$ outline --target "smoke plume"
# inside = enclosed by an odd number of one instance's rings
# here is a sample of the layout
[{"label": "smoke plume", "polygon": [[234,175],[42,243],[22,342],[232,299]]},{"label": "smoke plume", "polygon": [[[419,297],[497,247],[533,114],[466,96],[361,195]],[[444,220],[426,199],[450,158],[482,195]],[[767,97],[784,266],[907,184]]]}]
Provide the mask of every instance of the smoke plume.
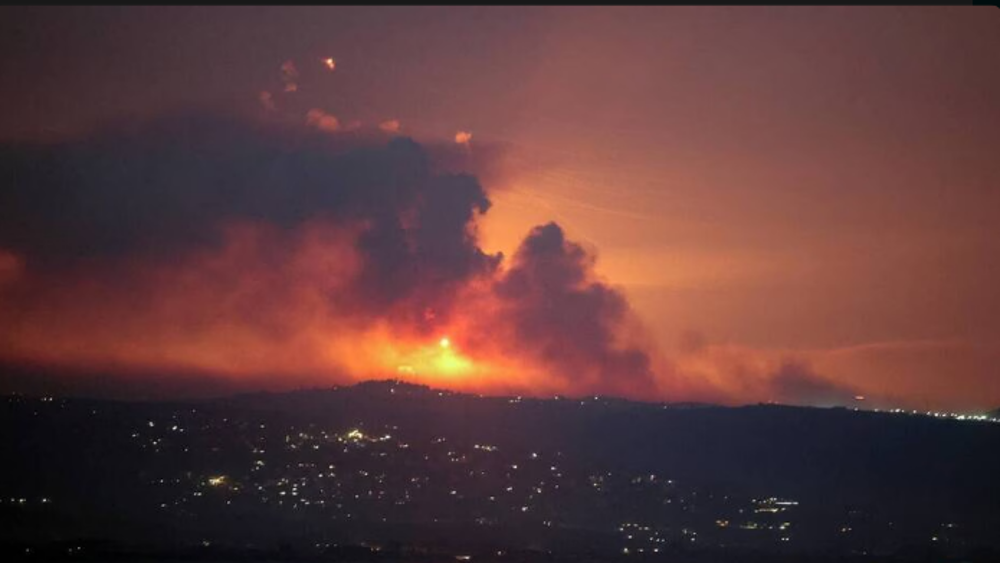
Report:
[{"label": "smoke plume", "polygon": [[[469,161],[454,144],[426,148],[409,139],[381,133],[350,138],[305,126],[275,125],[232,116],[197,114],[167,117],[52,146],[8,146],[0,149],[0,245],[4,259],[0,350],[5,359],[66,366],[80,365],[159,369],[173,367],[239,376],[273,371],[278,387],[284,374],[314,374],[320,382],[402,373],[420,379],[448,376],[453,387],[650,393],[654,380],[647,352],[617,341],[629,314],[624,296],[592,278],[592,260],[553,223],[532,230],[510,264],[478,247],[477,219],[491,208],[487,192],[473,175],[443,171],[441,163]],[[446,331],[457,344],[448,357],[434,358],[428,349]]]}]

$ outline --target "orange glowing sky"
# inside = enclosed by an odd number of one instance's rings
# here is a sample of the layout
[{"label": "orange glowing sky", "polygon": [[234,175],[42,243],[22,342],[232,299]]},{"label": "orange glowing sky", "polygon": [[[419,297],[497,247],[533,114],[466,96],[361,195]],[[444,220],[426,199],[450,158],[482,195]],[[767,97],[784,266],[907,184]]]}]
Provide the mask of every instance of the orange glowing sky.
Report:
[{"label": "orange glowing sky", "polygon": [[[837,8],[252,8],[0,9],[0,139],[15,143],[71,138],[105,122],[193,106],[258,107],[265,101],[278,111],[308,112],[315,127],[337,135],[367,126],[420,139],[461,142],[470,159],[503,146],[484,179],[493,205],[478,226],[483,249],[510,257],[532,227],[556,220],[570,237],[597,255],[596,276],[623,290],[652,342],[658,370],[713,384],[723,395],[713,395],[692,384],[656,387],[655,398],[706,398],[736,402],[769,399],[756,390],[758,376],[793,360],[839,385],[908,406],[976,409],[1000,407],[1000,164],[993,154],[1000,141],[1000,15],[991,7]],[[365,359],[337,365],[356,374],[435,372],[431,384],[497,392],[531,387],[541,394],[574,390],[509,354],[505,343],[463,342],[463,323],[477,323],[477,312],[469,309],[433,335],[400,335],[391,326],[353,327],[332,354]],[[316,317],[308,296],[294,299],[296,329],[279,350],[231,327],[206,326],[206,333],[224,332],[227,345],[205,350],[192,335],[157,330],[135,348],[144,365],[175,365],[226,371],[241,361],[255,370],[316,371],[317,336],[342,329]],[[69,316],[60,337],[0,326],[25,358],[64,355],[112,364],[123,359],[119,331],[131,311],[127,299],[106,314],[124,319],[105,335],[88,315]],[[311,253],[331,243],[345,258],[328,268],[350,270],[350,245],[306,228],[299,258],[284,265],[296,280],[337,284]],[[156,310],[136,322],[185,327],[173,300],[214,302],[213,285],[186,293],[157,292]],[[252,228],[234,234],[224,254],[187,257],[186,266],[209,277],[200,265],[242,260],[239,249],[255,236]],[[20,258],[0,248],[0,290],[18,275]],[[183,272],[142,266],[143,275],[170,287]],[[98,289],[83,285],[67,290],[66,299],[99,299]],[[92,331],[84,342],[71,335]]]}]

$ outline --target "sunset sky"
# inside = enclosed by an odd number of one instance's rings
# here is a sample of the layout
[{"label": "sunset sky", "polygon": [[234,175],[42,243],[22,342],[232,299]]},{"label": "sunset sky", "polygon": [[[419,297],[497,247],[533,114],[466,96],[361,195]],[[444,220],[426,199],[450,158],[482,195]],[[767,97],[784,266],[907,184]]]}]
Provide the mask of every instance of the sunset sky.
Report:
[{"label": "sunset sky", "polygon": [[[342,383],[386,374],[457,389],[496,392],[620,394],[642,399],[859,404],[973,410],[1000,407],[1000,41],[1000,11],[986,7],[581,8],[1,8],[0,16],[0,206],[0,309],[0,361],[44,369],[98,369],[123,374],[179,369],[192,381],[222,377],[250,388]],[[417,262],[448,255],[417,282],[403,305],[376,297],[334,298],[336,322],[315,312],[326,295],[372,289],[370,262],[360,220],[383,220],[380,204],[347,196],[310,216],[311,187],[276,220],[284,199],[263,181],[245,205],[201,213],[206,233],[225,232],[223,246],[201,245],[178,217],[134,216],[158,229],[148,240],[92,255],[81,237],[96,216],[132,208],[64,204],[114,177],[129,183],[108,202],[145,190],[169,190],[202,172],[138,167],[119,177],[119,156],[145,150],[206,171],[192,178],[214,178],[215,154],[224,154],[227,175],[256,153],[303,163],[302,183],[317,170],[355,170],[354,166],[416,167],[409,148],[375,149],[369,160],[310,169],[326,141],[274,141],[288,125],[332,138],[334,152],[411,136],[431,157],[477,175],[482,188],[435,178],[412,189],[419,213],[402,196],[391,217],[408,230],[409,212],[423,217]],[[177,332],[219,320],[197,313],[252,280],[266,279],[247,295],[268,295],[259,312],[228,317],[194,344]],[[236,114],[271,125],[244,135],[240,126],[195,124],[179,133],[163,123],[190,111]],[[51,162],[71,179],[35,201],[34,182],[49,182]],[[118,126],[150,145],[100,139]],[[478,225],[478,241],[462,239],[463,228]],[[365,191],[368,175],[342,181]],[[329,355],[314,356],[319,338],[330,344]],[[452,192],[433,205],[438,183]],[[239,361],[230,349],[259,350]]]}]

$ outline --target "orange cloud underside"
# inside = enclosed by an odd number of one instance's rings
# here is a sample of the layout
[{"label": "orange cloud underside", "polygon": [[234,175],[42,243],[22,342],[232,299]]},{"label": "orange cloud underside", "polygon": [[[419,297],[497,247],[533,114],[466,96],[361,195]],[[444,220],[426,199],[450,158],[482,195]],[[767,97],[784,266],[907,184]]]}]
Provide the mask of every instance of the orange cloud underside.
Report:
[{"label": "orange cloud underside", "polygon": [[[355,310],[348,291],[362,267],[355,245],[364,225],[341,226],[312,221],[288,233],[254,223],[236,223],[226,226],[223,245],[214,250],[199,250],[169,261],[94,262],[57,277],[28,277],[22,259],[9,252],[0,252],[0,343],[0,358],[56,367],[105,369],[132,373],[159,372],[205,373],[253,388],[287,389],[305,385],[334,385],[375,378],[393,378],[461,391],[496,394],[552,395],[617,394],[639,399],[712,401],[728,403],[788,400],[770,382],[792,351],[760,351],[747,347],[710,345],[670,354],[670,361],[654,354],[655,389],[634,389],[572,373],[561,373],[518,342],[510,327],[501,322],[503,305],[489,289],[490,279],[475,279],[451,293],[451,310],[414,319],[391,310],[375,315]],[[824,372],[844,373],[844,355],[813,350],[797,354]],[[893,392],[874,378],[864,381],[854,378],[850,386],[868,396]],[[956,406],[968,401],[961,393],[949,398]]]},{"label": "orange cloud underside", "polygon": [[345,229],[314,222],[291,233],[278,233],[272,228],[243,223],[228,226],[222,250],[197,252],[166,265],[151,263],[102,264],[76,272],[71,282],[63,278],[18,284],[12,279],[17,261],[10,255],[3,260],[8,289],[0,294],[0,313],[15,321],[0,325],[0,353],[5,359],[68,367],[124,367],[136,370],[171,370],[206,372],[234,380],[267,378],[272,388],[286,388],[307,382],[322,385],[390,377],[454,389],[481,392],[537,392],[568,391],[566,384],[513,352],[503,330],[488,326],[491,296],[474,282],[462,289],[452,313],[419,324],[389,315],[376,318],[352,311],[349,299],[340,299],[360,267],[354,248],[359,227]]}]

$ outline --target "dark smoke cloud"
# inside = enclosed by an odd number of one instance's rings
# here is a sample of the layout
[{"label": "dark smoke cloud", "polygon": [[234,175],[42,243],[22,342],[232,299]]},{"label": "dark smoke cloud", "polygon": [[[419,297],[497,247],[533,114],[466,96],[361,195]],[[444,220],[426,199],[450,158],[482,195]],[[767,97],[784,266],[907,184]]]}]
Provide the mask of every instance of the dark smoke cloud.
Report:
[{"label": "dark smoke cloud", "polygon": [[433,172],[428,154],[422,147],[408,138],[348,139],[309,130],[270,125],[229,116],[198,114],[167,117],[132,128],[121,128],[80,141],[50,147],[0,147],[0,247],[24,256],[29,270],[56,270],[85,259],[118,260],[137,256],[165,260],[189,250],[222,244],[221,226],[237,219],[254,221],[290,230],[312,219],[367,226],[358,243],[365,264],[352,300],[384,306],[410,298],[432,287],[442,291],[473,276],[491,273],[500,258],[483,254],[469,230],[474,217],[489,210],[490,201],[474,176]]},{"label": "dark smoke cloud", "polygon": [[534,228],[515,254],[511,267],[497,284],[496,293],[506,305],[506,313],[523,346],[537,354],[580,388],[634,394],[652,391],[654,382],[650,358],[643,349],[618,346],[616,337],[628,319],[629,307],[623,295],[607,285],[592,279],[593,256],[587,254],[581,246],[565,239],[562,229],[555,222]]},{"label": "dark smoke cloud", "polygon": [[[368,329],[389,327],[388,338],[406,348],[443,329],[461,330],[459,352],[523,369],[525,374],[490,373],[493,389],[514,382],[529,389],[667,399],[725,393],[812,404],[846,404],[856,393],[820,377],[801,364],[788,361],[773,373],[757,368],[752,354],[719,351],[694,332],[682,339],[680,359],[716,360],[713,373],[701,374],[702,360],[688,379],[671,364],[654,376],[649,348],[638,344],[635,319],[623,294],[595,278],[593,257],[552,222],[532,229],[508,264],[479,248],[475,224],[492,206],[479,178],[495,181],[503,176],[505,147],[492,145],[423,144],[381,131],[328,132],[282,120],[261,121],[217,112],[199,112],[128,124],[57,145],[0,145],[0,360],[35,366],[51,360],[66,368],[109,365],[114,372],[178,373],[173,367],[190,368],[188,381],[212,377],[228,383],[226,369],[258,378],[258,361],[280,371],[283,384],[308,380],[317,370],[339,382],[361,377],[327,354],[331,344],[348,357],[367,342]],[[250,367],[245,360],[247,349],[258,351]]]},{"label": "dark smoke cloud", "polygon": [[[164,266],[203,264],[190,258],[229,248],[228,226],[250,224],[264,237],[251,257],[265,266],[192,274],[211,286],[202,295],[221,296],[229,304],[218,309],[221,322],[252,329],[274,343],[296,333],[301,316],[282,314],[302,284],[278,279],[288,266],[283,255],[296,256],[302,229],[315,224],[355,227],[350,244],[359,256],[348,282],[328,291],[333,315],[352,314],[359,323],[386,321],[394,328],[429,333],[461,313],[471,328],[466,341],[484,343],[542,370],[545,380],[559,379],[567,391],[638,394],[654,389],[650,359],[645,350],[616,342],[630,314],[624,295],[593,279],[593,259],[552,223],[532,230],[506,270],[501,269],[502,255],[488,255],[477,245],[476,218],[490,210],[490,199],[477,178],[480,170],[494,178],[503,149],[489,146],[457,147],[452,142],[422,146],[410,139],[380,132],[323,132],[299,123],[267,122],[214,113],[189,113],[126,126],[57,145],[0,147],[0,249],[23,260],[26,285],[39,288],[21,316],[32,317],[32,308],[49,311],[54,294],[44,288],[73,288],[83,274],[96,273],[102,289],[82,295],[136,304],[114,309],[126,325],[163,286],[144,285],[135,265],[154,264],[152,279],[159,279]],[[196,307],[191,313],[191,327],[217,327],[215,314]],[[58,302],[99,309],[81,318],[110,319],[96,303],[75,303],[70,297]],[[473,295],[476,303],[458,311],[460,295]],[[254,278],[238,299],[229,298],[248,276]]]},{"label": "dark smoke cloud", "polygon": [[[351,355],[370,329],[389,325],[389,338],[406,348],[443,329],[461,330],[459,351],[524,368],[527,374],[491,374],[494,389],[513,380],[532,389],[670,399],[723,392],[797,403],[846,404],[856,393],[820,377],[801,364],[788,361],[772,374],[757,368],[752,354],[718,351],[696,332],[684,336],[680,358],[716,359],[717,372],[684,380],[671,364],[654,376],[649,348],[637,344],[633,315],[623,294],[595,278],[593,257],[552,222],[532,229],[508,264],[478,247],[476,220],[492,205],[478,177],[493,181],[503,177],[505,147],[492,145],[423,144],[381,131],[328,132],[282,120],[261,121],[217,112],[199,112],[128,124],[57,145],[0,145],[0,362],[73,362],[115,366],[116,373],[190,367],[188,381],[212,378],[224,383],[227,369],[257,374],[256,361],[281,370],[283,384],[306,380],[317,370],[338,381],[351,381],[346,365],[323,354],[341,337],[339,354]],[[258,350],[252,367],[245,364],[246,350]]]}]

